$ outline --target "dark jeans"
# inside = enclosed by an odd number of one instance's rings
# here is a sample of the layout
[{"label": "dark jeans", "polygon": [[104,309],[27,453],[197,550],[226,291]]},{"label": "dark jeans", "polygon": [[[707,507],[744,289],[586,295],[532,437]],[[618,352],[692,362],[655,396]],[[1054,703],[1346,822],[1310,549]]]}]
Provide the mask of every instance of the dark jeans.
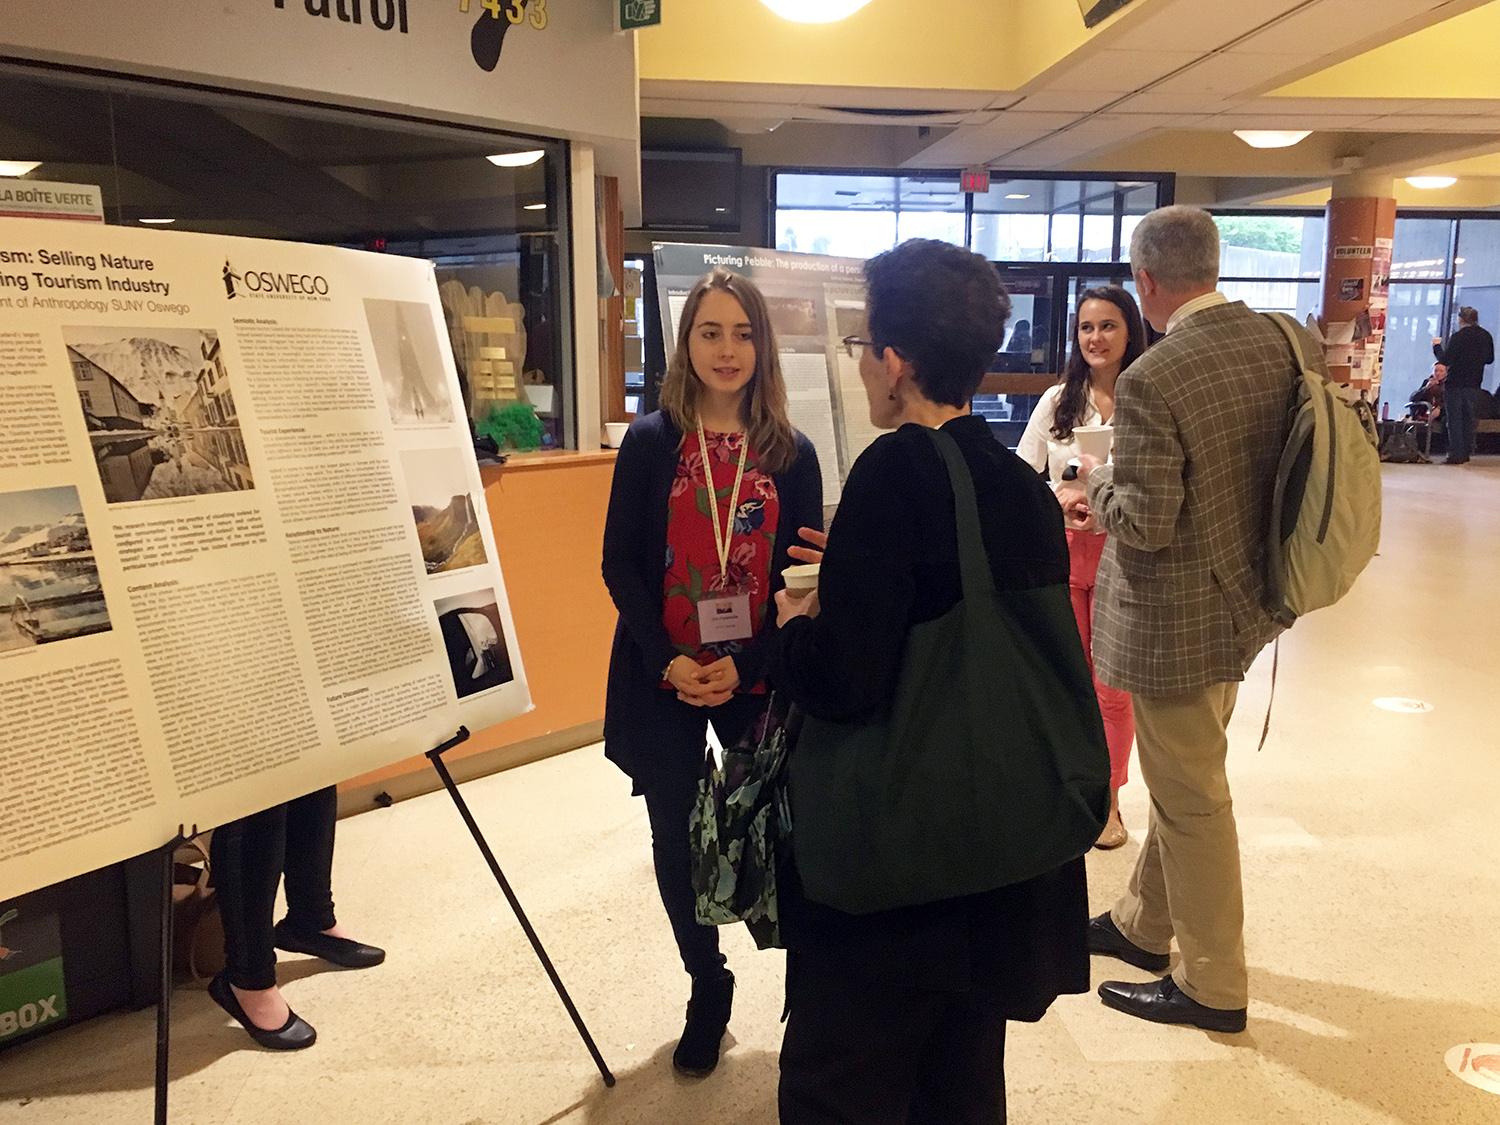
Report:
[{"label": "dark jeans", "polygon": [[285,875],[289,928],[306,933],[319,933],[336,925],[331,888],[331,875],[337,807],[336,789],[330,786],[288,803],[278,805],[216,829],[212,837],[211,865],[225,936],[227,975],[231,984],[246,991],[275,987],[274,911],[278,884]]},{"label": "dark jeans", "polygon": [[794,953],[788,956],[788,1015],[780,1059],[779,1109],[781,1125],[999,1125],[1007,1120],[1004,1075],[1005,1019],[988,1006],[961,994],[880,985],[843,972],[817,973]]},{"label": "dark jeans", "polygon": [[1448,436],[1447,461],[1468,461],[1475,450],[1479,388],[1455,388],[1450,386],[1445,389],[1445,412]]},{"label": "dark jeans", "polygon": [[719,708],[701,709],[670,701],[683,712],[673,737],[683,739],[684,746],[664,748],[662,758],[675,764],[659,771],[644,793],[651,829],[654,866],[659,892],[686,971],[693,977],[718,975],[727,963],[719,950],[717,927],[697,923],[691,875],[692,863],[688,822],[696,799],[710,718],[722,743],[729,745],[761,714],[768,701],[765,696],[737,696]]}]

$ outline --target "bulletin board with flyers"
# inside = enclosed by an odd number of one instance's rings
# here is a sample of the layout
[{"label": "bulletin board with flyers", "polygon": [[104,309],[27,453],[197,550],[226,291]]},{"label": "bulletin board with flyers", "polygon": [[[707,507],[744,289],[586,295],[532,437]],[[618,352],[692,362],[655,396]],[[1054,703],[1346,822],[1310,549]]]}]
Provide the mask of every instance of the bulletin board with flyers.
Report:
[{"label": "bulletin board with flyers", "polygon": [[529,710],[530,699],[431,263],[328,247],[18,219],[0,221],[0,698],[5,699],[5,751],[0,756],[0,901],[164,844],[184,825],[214,826],[434,747],[464,726],[482,728]]}]

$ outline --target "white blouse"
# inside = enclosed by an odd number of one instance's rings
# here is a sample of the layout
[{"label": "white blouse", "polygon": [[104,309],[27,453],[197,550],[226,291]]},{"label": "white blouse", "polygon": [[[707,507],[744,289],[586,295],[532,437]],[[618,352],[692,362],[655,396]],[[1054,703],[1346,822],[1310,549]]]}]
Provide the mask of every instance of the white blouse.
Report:
[{"label": "white blouse", "polygon": [[[1015,452],[1039,473],[1046,467],[1050,481],[1060,481],[1069,461],[1079,456],[1080,452],[1076,442],[1061,443],[1052,433],[1059,399],[1063,390],[1063,384],[1056,384],[1043,393],[1031,416]],[[1106,423],[1096,406],[1090,388],[1084,417],[1076,425],[1102,425]]]}]

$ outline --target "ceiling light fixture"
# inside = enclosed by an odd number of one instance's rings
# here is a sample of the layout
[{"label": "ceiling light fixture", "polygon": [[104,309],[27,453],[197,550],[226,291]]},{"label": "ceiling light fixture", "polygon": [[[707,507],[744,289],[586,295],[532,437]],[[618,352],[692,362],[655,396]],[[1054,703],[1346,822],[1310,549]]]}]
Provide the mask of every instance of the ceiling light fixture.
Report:
[{"label": "ceiling light fixture", "polygon": [[871,0],[761,0],[762,4],[782,18],[793,22],[813,24],[833,23],[847,18],[866,6]]},{"label": "ceiling light fixture", "polygon": [[1432,175],[1421,175],[1406,177],[1406,183],[1415,188],[1425,190],[1432,190],[1448,188],[1456,184],[1457,178],[1452,176]]},{"label": "ceiling light fixture", "polygon": [[170,225],[178,221],[174,218],[140,218],[137,222],[147,225]]},{"label": "ceiling light fixture", "polygon": [[1004,197],[1008,200],[1025,200],[1031,198],[1030,193],[1009,193]]},{"label": "ceiling light fixture", "polygon": [[1287,148],[1299,143],[1311,134],[1310,130],[1247,130],[1234,130],[1234,135],[1251,147],[1262,149]]},{"label": "ceiling light fixture", "polygon": [[535,203],[533,204],[524,205],[523,209],[527,211],[544,211],[548,208],[546,203]]},{"label": "ceiling light fixture", "polygon": [[0,160],[0,177],[8,177],[12,178],[25,176],[40,165],[41,161],[18,161]]},{"label": "ceiling light fixture", "polygon": [[515,168],[531,166],[541,160],[545,155],[544,150],[529,150],[518,152],[493,154],[486,157],[489,162],[500,167]]}]

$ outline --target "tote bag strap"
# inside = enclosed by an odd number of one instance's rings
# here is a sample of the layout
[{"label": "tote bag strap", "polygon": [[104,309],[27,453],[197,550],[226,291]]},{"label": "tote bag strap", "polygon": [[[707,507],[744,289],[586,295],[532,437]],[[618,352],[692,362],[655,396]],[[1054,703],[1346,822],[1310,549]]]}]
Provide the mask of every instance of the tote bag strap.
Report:
[{"label": "tote bag strap", "polygon": [[981,534],[976,495],[971,473],[955,440],[940,430],[923,428],[931,437],[945,463],[954,495],[963,597],[965,601],[996,593],[996,585]]}]

